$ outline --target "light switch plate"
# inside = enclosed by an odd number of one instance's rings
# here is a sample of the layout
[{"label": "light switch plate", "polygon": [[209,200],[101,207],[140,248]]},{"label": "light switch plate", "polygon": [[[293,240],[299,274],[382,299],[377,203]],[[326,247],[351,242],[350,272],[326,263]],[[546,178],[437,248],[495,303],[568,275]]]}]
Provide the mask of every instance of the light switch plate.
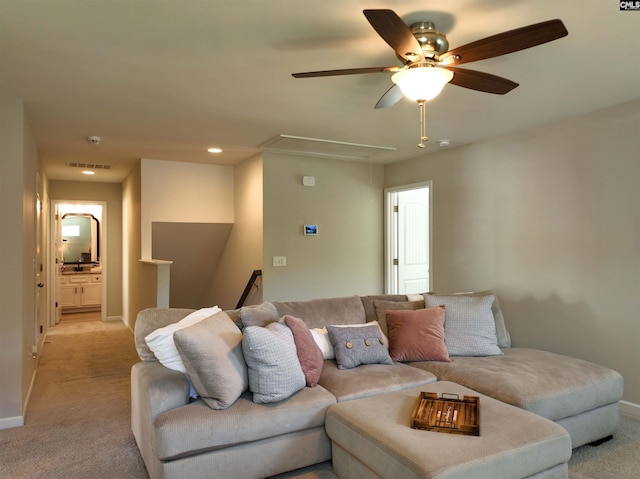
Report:
[{"label": "light switch plate", "polygon": [[286,256],[273,256],[273,266],[276,267],[282,267],[286,266]]}]

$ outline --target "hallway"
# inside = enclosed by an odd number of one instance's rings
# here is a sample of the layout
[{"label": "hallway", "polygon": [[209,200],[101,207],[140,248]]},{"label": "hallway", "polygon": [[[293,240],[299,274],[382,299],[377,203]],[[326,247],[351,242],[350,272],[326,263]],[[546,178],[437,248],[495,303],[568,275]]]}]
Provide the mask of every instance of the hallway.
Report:
[{"label": "hallway", "polygon": [[58,325],[49,328],[26,413],[24,427],[0,431],[0,477],[23,479],[84,478],[105,479],[128,478],[145,479],[147,475],[130,429],[130,367],[139,360],[135,350],[132,332],[121,322],[102,322],[99,312],[65,314]]}]

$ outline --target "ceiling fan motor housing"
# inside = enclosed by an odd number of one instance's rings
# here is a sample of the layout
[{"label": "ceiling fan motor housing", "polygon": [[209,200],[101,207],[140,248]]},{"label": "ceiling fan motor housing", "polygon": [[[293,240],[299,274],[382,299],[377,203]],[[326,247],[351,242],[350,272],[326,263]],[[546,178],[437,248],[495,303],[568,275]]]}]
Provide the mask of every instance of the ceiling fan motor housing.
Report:
[{"label": "ceiling fan motor housing", "polygon": [[449,43],[445,35],[436,29],[434,23],[427,21],[415,23],[410,25],[411,33],[414,35],[421,46],[425,56],[431,56],[435,53],[440,54],[447,52],[449,48]]}]

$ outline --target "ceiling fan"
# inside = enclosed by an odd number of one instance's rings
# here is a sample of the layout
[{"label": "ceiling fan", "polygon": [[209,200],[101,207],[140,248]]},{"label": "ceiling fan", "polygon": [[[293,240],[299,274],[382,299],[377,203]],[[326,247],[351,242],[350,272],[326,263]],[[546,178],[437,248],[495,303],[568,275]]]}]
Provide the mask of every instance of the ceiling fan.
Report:
[{"label": "ceiling fan", "polygon": [[568,32],[561,20],[557,19],[534,24],[501,33],[449,50],[449,44],[445,35],[436,29],[432,22],[420,22],[407,26],[404,22],[394,11],[386,9],[369,9],[362,11],[370,24],[395,52],[404,65],[304,72],[291,74],[296,78],[332,76],[384,72],[393,72],[392,80],[394,84],[378,101],[374,108],[390,107],[399,101],[403,95],[419,103],[424,109],[424,103],[437,95],[447,83],[474,90],[496,94],[505,94],[517,87],[518,83],[498,76],[483,72],[457,67],[459,65],[499,56],[537,46],[566,36]]}]

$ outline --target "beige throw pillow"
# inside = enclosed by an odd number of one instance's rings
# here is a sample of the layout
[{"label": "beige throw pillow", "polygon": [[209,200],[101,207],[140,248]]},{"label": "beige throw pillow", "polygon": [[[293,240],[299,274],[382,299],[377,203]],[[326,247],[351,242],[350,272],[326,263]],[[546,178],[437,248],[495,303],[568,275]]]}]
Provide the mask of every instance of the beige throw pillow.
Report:
[{"label": "beige throw pillow", "polygon": [[232,405],[248,387],[248,374],[242,351],[242,333],[225,312],[219,312],[213,316],[206,318],[191,326],[175,332],[174,339],[176,347],[184,363],[187,374],[197,392],[207,405],[213,409],[224,409]]}]

